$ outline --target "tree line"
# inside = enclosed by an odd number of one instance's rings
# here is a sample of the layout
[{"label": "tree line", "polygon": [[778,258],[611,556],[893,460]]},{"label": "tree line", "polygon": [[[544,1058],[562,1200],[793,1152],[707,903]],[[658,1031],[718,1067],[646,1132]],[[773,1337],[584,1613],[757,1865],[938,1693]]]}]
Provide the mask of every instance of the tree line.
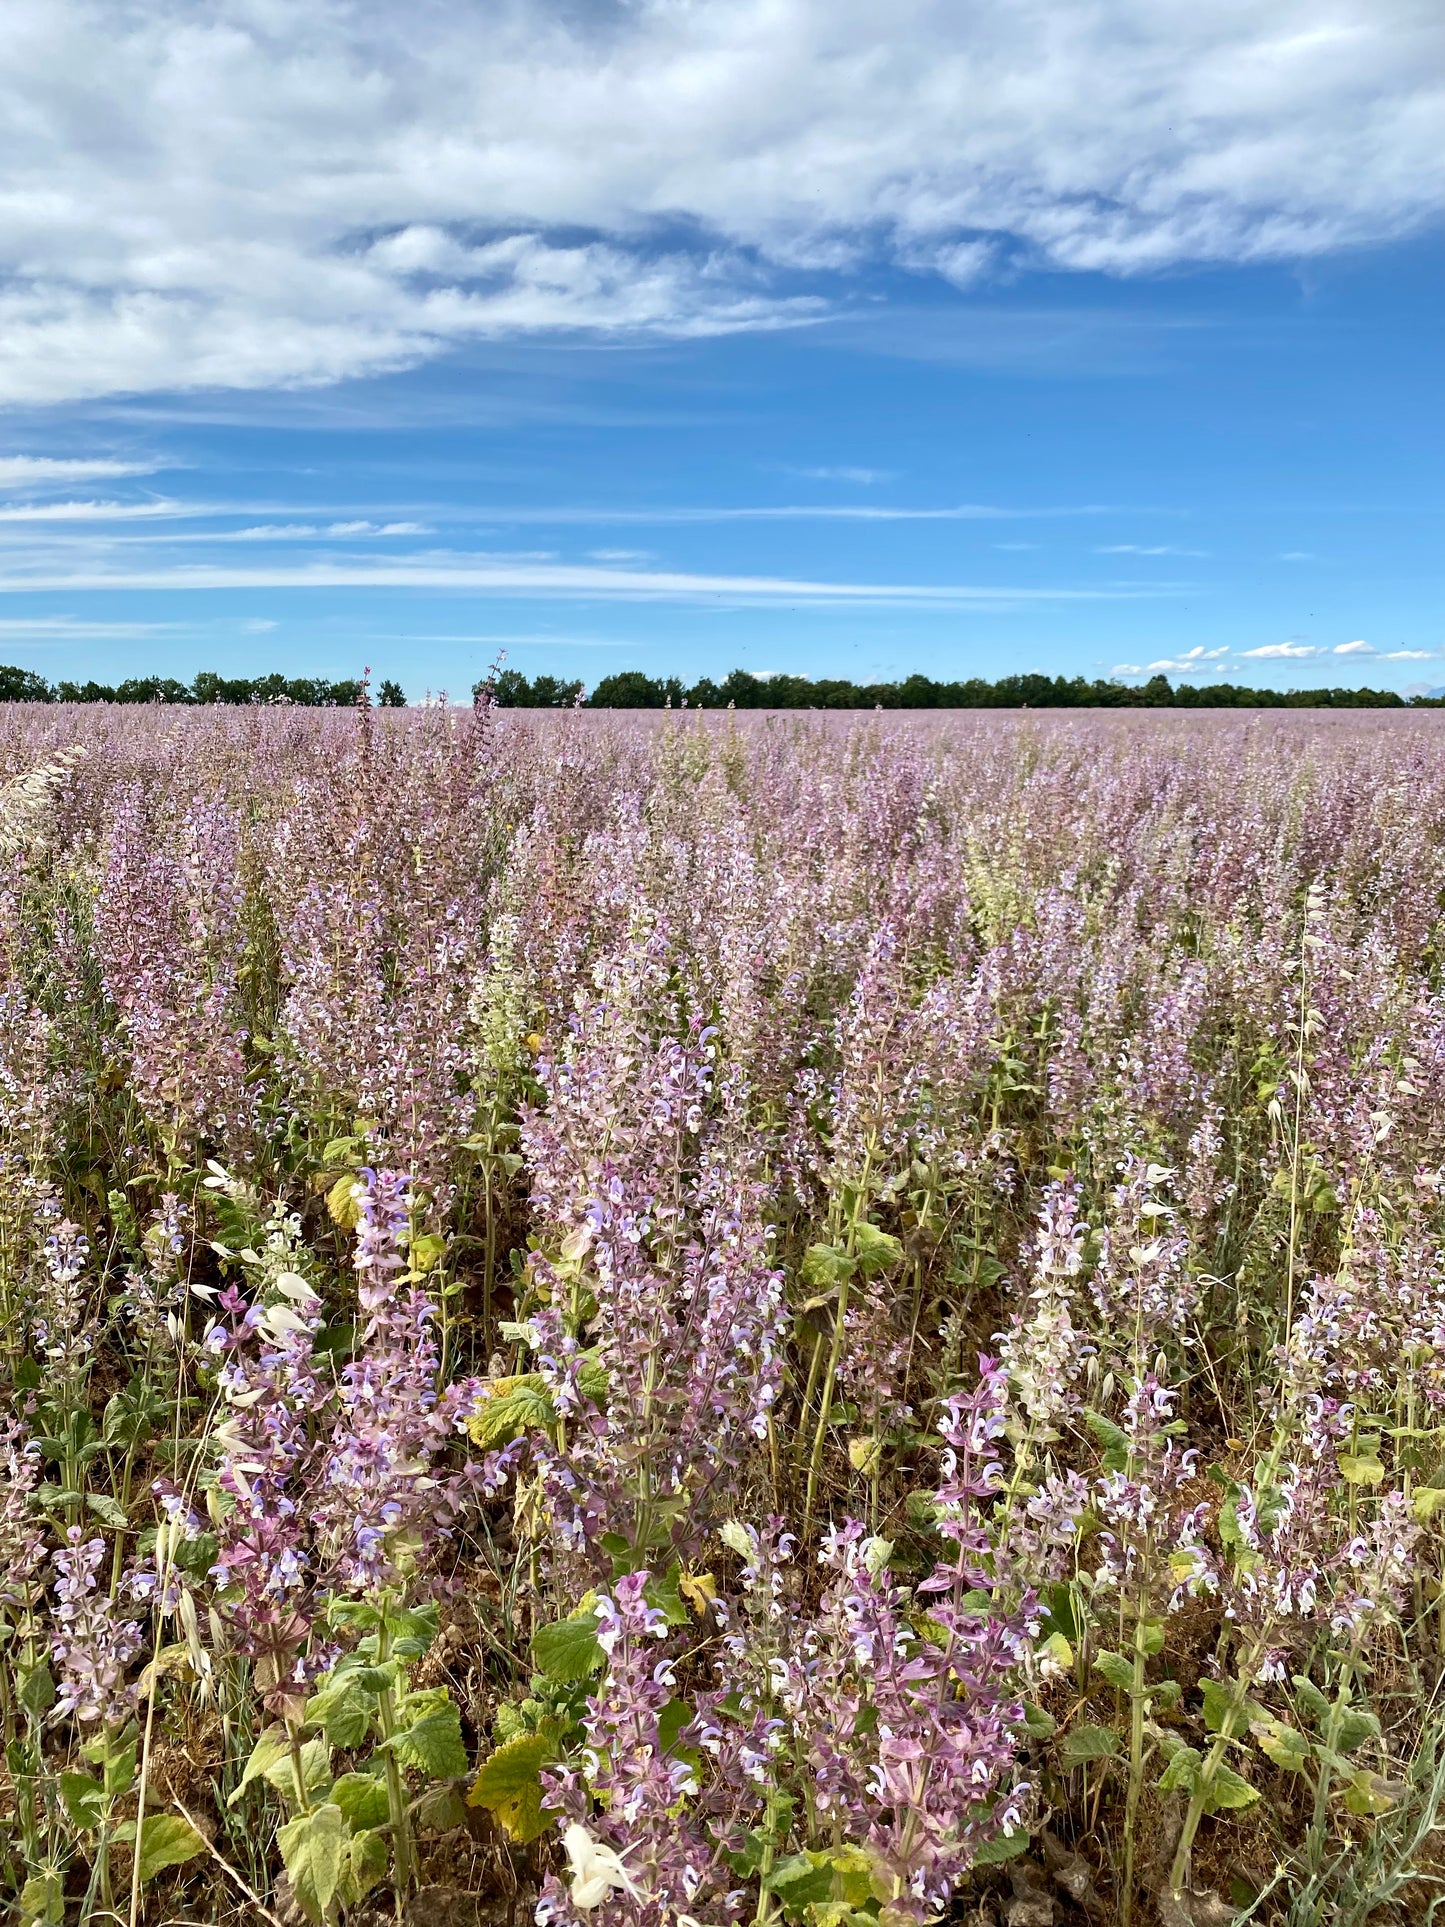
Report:
[{"label": "tree line", "polygon": [[[364,681],[359,678],[332,680],[321,677],[286,678],[278,674],[255,677],[224,677],[213,671],[200,671],[190,684],[157,675],[128,678],[115,685],[89,680],[83,683],[64,679],[52,684],[33,671],[0,664],[0,701],[90,703],[211,705],[288,704],[309,707],[342,707],[354,705],[360,700]],[[404,707],[407,698],[400,684],[387,679],[379,684],[375,699],[385,707]]]},{"label": "tree line", "polygon": [[[1439,696],[1405,698],[1393,691],[1366,688],[1264,689],[1229,683],[1173,684],[1162,673],[1140,683],[1035,674],[941,682],[918,673],[900,681],[859,684],[840,678],[811,679],[794,675],[757,676],[736,668],[720,681],[705,677],[691,684],[630,669],[603,678],[588,696],[582,682],[543,674],[531,679],[513,669],[500,669],[474,685],[474,698],[507,708],[682,709],[896,709],[1138,707],[1210,708],[1263,707],[1271,708],[1441,706]],[[0,665],[0,701],[196,705],[291,704],[308,707],[346,707],[360,702],[365,679],[287,678],[277,673],[259,677],[226,677],[203,670],[188,684],[170,676],[131,677],[116,684],[62,680],[52,684],[33,671]],[[377,685],[375,700],[383,707],[403,707],[407,700],[400,683],[386,678]]]},{"label": "tree line", "polygon": [[[1391,690],[1328,688],[1281,691],[1225,683],[1172,685],[1162,673],[1136,685],[1103,679],[1067,678],[1035,674],[941,682],[918,673],[900,681],[859,685],[844,679],[817,679],[782,674],[760,677],[736,668],[720,682],[706,677],[687,686],[677,677],[657,678],[632,669],[603,678],[584,701],[589,708],[633,708],[842,709],[896,709],[1118,707],[1403,707],[1407,700]],[[531,680],[509,668],[475,685],[477,696],[490,688],[492,702],[504,707],[569,707],[584,700],[582,683],[543,675]]]}]

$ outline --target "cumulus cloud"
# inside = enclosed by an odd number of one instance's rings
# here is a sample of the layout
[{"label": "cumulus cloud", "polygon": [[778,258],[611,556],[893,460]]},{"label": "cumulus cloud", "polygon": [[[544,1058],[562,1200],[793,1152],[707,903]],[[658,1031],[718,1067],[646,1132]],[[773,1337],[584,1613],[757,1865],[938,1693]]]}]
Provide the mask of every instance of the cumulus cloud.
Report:
[{"label": "cumulus cloud", "polygon": [[49,402],[124,391],[314,383],[405,366],[477,337],[557,331],[683,335],[798,323],[846,294],[849,274],[878,261],[968,287],[1003,264],[1134,275],[1192,262],[1298,258],[1407,233],[1437,215],[1445,199],[1440,87],[1445,15],[1420,0],[1280,0],[1252,9],[1236,1],[1108,0],[1061,10],[1054,0],[902,0],[883,12],[869,0],[639,0],[625,7],[554,0],[440,0],[402,11],[382,0],[206,0],[7,0],[0,31],[0,401]]},{"label": "cumulus cloud", "polygon": [[1376,652],[1371,644],[1364,640],[1356,640],[1334,646],[1333,653],[1340,656],[1359,655],[1374,655]]},{"label": "cumulus cloud", "polygon": [[1157,673],[1187,675],[1199,673],[1212,668],[1217,670],[1223,667],[1221,659],[1229,654],[1228,645],[1209,649],[1198,645],[1193,648],[1174,657],[1159,660],[1148,664],[1148,673]]}]

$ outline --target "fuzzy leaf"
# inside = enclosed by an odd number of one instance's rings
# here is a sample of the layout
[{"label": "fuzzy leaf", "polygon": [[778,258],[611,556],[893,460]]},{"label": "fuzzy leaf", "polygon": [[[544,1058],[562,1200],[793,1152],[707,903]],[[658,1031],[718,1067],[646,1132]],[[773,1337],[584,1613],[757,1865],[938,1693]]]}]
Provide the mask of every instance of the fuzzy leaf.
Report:
[{"label": "fuzzy leaf", "polygon": [[374,1774],[354,1772],[339,1776],[330,1789],[330,1800],[341,1808],[350,1829],[355,1833],[384,1825],[389,1815],[387,1790],[384,1780]]},{"label": "fuzzy leaf", "polygon": [[151,1813],[144,1817],[137,1849],[140,1881],[146,1882],[165,1869],[188,1861],[205,1850],[205,1841],[193,1825],[179,1814]]},{"label": "fuzzy leaf", "polygon": [[1030,1838],[1026,1830],[1021,1828],[1011,1833],[1001,1833],[986,1841],[974,1852],[973,1865],[988,1865],[1001,1863],[1024,1853],[1029,1846]]},{"label": "fuzzy leaf", "polygon": [[531,1643],[531,1656],[538,1671],[561,1684],[577,1683],[601,1668],[607,1657],[596,1637],[598,1619],[595,1610],[590,1609],[557,1623],[537,1628]]},{"label": "fuzzy leaf", "polygon": [[1084,1725],[1066,1734],[1061,1744],[1061,1760],[1066,1767],[1072,1767],[1096,1760],[1111,1757],[1119,1751],[1119,1735],[1111,1728],[1099,1725]]},{"label": "fuzzy leaf", "polygon": [[59,1777],[61,1799],[67,1816],[73,1827],[83,1830],[93,1829],[99,1825],[104,1811],[105,1793],[101,1784],[86,1774],[77,1772],[62,1772]]},{"label": "fuzzy leaf", "polygon": [[344,1867],[349,1865],[348,1836],[345,1818],[338,1805],[328,1802],[278,1828],[276,1838],[297,1899],[310,1920],[317,1923],[323,1922],[341,1882]]},{"label": "fuzzy leaf", "polygon": [[417,1715],[408,1725],[382,1744],[395,1752],[399,1759],[436,1779],[460,1778],[467,1772],[469,1762],[461,1734],[459,1710],[446,1696],[445,1689],[435,1689],[415,1696],[410,1703]]},{"label": "fuzzy leaf", "polygon": [[1260,1797],[1259,1792],[1231,1768],[1221,1762],[1216,1766],[1214,1778],[1204,1804],[1204,1812],[1209,1813],[1224,1810],[1244,1809],[1256,1803]]},{"label": "fuzzy leaf", "polygon": [[864,1278],[868,1279],[894,1268],[903,1258],[903,1246],[898,1238],[881,1230],[865,1219],[856,1225],[854,1240],[858,1268]]},{"label": "fuzzy leaf", "polygon": [[1364,1453],[1338,1455],[1336,1462],[1341,1477],[1348,1483],[1356,1485],[1377,1485],[1385,1479],[1385,1469],[1378,1456]]},{"label": "fuzzy leaf", "polygon": [[799,1916],[806,1906],[831,1900],[833,1883],[832,1869],[826,1855],[801,1852],[777,1861],[762,1882],[763,1891],[775,1895],[786,1913]]},{"label": "fuzzy leaf", "polygon": [[1378,1737],[1380,1732],[1379,1720],[1371,1713],[1356,1709],[1350,1709],[1339,1715],[1335,1746],[1342,1753],[1347,1755],[1353,1752],[1367,1739]]},{"label": "fuzzy leaf", "polygon": [[527,1431],[544,1431],[556,1422],[556,1412],[540,1374],[527,1374],[516,1377],[495,1380],[490,1384],[488,1396],[477,1412],[467,1420],[467,1430],[474,1443],[486,1451],[510,1442]]},{"label": "fuzzy leaf", "polygon": [[1107,1682],[1126,1693],[1131,1693],[1134,1685],[1134,1671],[1132,1663],[1121,1655],[1110,1651],[1101,1651],[1095,1656],[1094,1666]]},{"label": "fuzzy leaf", "polygon": [[799,1271],[803,1284],[814,1292],[822,1292],[852,1276],[856,1267],[854,1258],[840,1247],[824,1243],[816,1243],[808,1246]]},{"label": "fuzzy leaf", "polygon": [[1202,1756],[1197,1750],[1186,1745],[1181,1745],[1175,1750],[1157,1784],[1159,1792],[1183,1791],[1192,1793],[1202,1761]]},{"label": "fuzzy leaf", "polygon": [[1307,1676],[1294,1676],[1293,1681],[1297,1700],[1321,1731],[1330,1714],[1330,1702]]},{"label": "fuzzy leaf", "polygon": [[357,1907],[364,1896],[385,1877],[388,1863],[388,1851],[385,1837],[376,1831],[364,1830],[353,1833],[347,1844],[347,1855],[341,1883],[343,1902],[349,1908]]},{"label": "fuzzy leaf", "polygon": [[556,1730],[541,1729],[517,1737],[495,1750],[482,1765],[467,1796],[468,1804],[488,1809],[514,1842],[524,1844],[540,1836],[550,1822],[544,1810],[540,1771],[556,1757]]},{"label": "fuzzy leaf", "polygon": [[306,1704],[305,1715],[307,1721],[321,1726],[332,1745],[348,1750],[361,1745],[370,1731],[375,1707],[370,1695],[363,1689],[354,1672],[343,1672],[331,1677]]},{"label": "fuzzy leaf", "polygon": [[1287,1771],[1302,1772],[1308,1766],[1311,1756],[1310,1744],[1296,1729],[1281,1721],[1272,1718],[1254,1722],[1252,1728],[1261,1751],[1276,1765]]}]

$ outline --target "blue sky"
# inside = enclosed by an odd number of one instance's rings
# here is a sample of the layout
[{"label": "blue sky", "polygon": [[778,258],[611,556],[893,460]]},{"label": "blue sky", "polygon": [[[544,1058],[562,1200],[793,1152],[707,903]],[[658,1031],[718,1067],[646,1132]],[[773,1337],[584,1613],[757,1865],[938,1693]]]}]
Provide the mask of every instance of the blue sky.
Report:
[{"label": "blue sky", "polygon": [[1406,3],[1175,7],[1160,0],[958,9],[910,0],[882,40],[877,7],[798,0],[574,8],[431,5],[403,43],[387,7],[224,0],[204,8],[14,0],[0,32],[0,398],[0,657],[55,678],[197,671],[397,675],[410,692],[464,691],[499,651],[526,673],[797,671],[817,675],[1085,673],[1431,688],[1445,681],[1440,559],[1444,180],[1438,12]]}]

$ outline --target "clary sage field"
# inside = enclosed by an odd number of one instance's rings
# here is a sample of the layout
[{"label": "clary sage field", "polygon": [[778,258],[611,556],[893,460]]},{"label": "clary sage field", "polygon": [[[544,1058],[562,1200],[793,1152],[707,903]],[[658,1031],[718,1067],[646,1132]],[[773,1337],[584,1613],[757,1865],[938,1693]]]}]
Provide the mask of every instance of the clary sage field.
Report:
[{"label": "clary sage field", "polygon": [[1445,745],[1428,718],[616,718],[435,709],[320,713],[7,706],[0,727],[0,1884],[15,1922],[522,1922],[564,1927],[1190,1924],[1429,1921],[1445,1882]]}]

